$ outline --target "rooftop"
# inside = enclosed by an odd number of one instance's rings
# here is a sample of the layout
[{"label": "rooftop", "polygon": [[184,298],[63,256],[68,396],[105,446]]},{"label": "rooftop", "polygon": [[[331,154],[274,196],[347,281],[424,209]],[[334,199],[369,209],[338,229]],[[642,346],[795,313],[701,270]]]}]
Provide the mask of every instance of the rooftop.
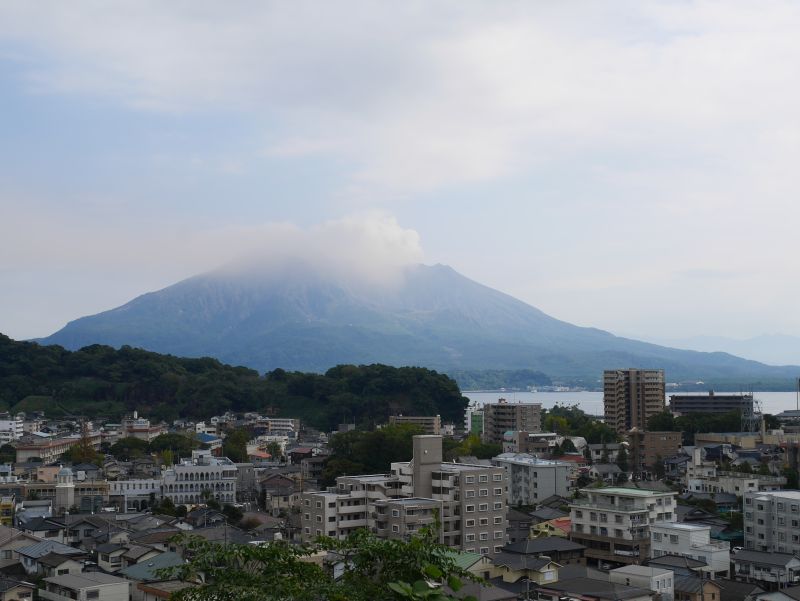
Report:
[{"label": "rooftop", "polygon": [[588,493],[597,493],[624,496],[645,498],[655,495],[674,495],[674,492],[664,492],[632,488],[616,487],[607,487],[603,488],[597,488],[581,489],[581,492]]},{"label": "rooftop", "polygon": [[614,573],[627,574],[638,576],[644,576],[653,577],[671,572],[672,571],[665,568],[637,565],[627,565],[610,571]]},{"label": "rooftop", "polygon": [[129,584],[129,581],[112,575],[101,572],[85,572],[80,574],[66,574],[45,578],[44,581],[50,583],[72,589],[91,588],[99,586],[118,584]]}]

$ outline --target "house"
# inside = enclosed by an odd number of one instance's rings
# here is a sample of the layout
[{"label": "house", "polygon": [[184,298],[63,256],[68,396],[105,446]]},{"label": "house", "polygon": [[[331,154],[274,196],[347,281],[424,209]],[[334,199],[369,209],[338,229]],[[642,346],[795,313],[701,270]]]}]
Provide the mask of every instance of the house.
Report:
[{"label": "house", "polygon": [[109,572],[115,572],[123,567],[123,556],[127,549],[124,545],[113,543],[104,543],[96,547],[97,555],[97,563],[100,568]]},{"label": "house", "polygon": [[537,596],[540,601],[558,601],[566,597],[586,601],[653,601],[655,594],[652,590],[622,584],[582,577],[569,579],[549,585],[537,587]]},{"label": "house", "polygon": [[710,537],[710,526],[690,523],[664,523],[651,525],[651,549],[650,556],[655,558],[665,555],[676,555],[695,559],[705,562],[708,566],[702,571],[707,571],[706,577],[728,576],[730,571],[730,543],[721,541],[713,541]]},{"label": "house", "polygon": [[501,577],[503,582],[514,583],[522,579],[538,584],[544,585],[558,581],[558,571],[561,566],[548,557],[524,554],[506,553],[500,552],[495,555],[493,559],[494,566],[492,570],[492,577]]},{"label": "house", "polygon": [[74,557],[58,554],[60,553],[51,552],[39,558],[38,562],[41,568],[42,574],[46,577],[68,574],[80,573],[83,568],[83,564]]},{"label": "house", "polygon": [[710,599],[720,599],[722,587],[716,581],[702,578],[697,576],[674,575],[674,597],[675,601],[707,601]]},{"label": "house", "polygon": [[3,577],[0,577],[0,601],[15,601],[32,599],[36,586],[31,583]]},{"label": "house", "polygon": [[754,583],[750,583],[742,582],[725,578],[718,578],[714,581],[721,586],[721,601],[755,601],[759,596],[765,592],[763,588]]},{"label": "house", "polygon": [[144,583],[158,582],[164,579],[156,574],[160,570],[181,565],[186,562],[176,553],[172,552],[166,552],[139,563],[120,570],[119,575],[132,582],[131,593],[131,601],[141,601],[144,597],[144,593],[137,585]]},{"label": "house", "polygon": [[197,585],[177,580],[145,583],[139,583],[136,587],[141,593],[140,601],[157,601],[168,600],[175,592]]},{"label": "house", "polygon": [[609,582],[646,589],[654,591],[659,595],[660,601],[673,601],[674,595],[673,571],[667,569],[648,566],[630,565],[614,569],[609,571]]},{"label": "house", "polygon": [[42,539],[17,529],[5,526],[0,526],[0,569],[21,562],[17,550],[20,548],[29,546],[36,543],[41,542]]},{"label": "house", "polygon": [[569,512],[562,511],[561,509],[546,506],[542,506],[534,511],[533,511],[528,514],[533,520],[533,524],[569,516]]},{"label": "house", "polygon": [[785,587],[792,584],[800,583],[800,560],[794,555],[786,553],[767,552],[748,550],[741,550],[733,556],[734,571],[736,579],[756,583],[768,590]]},{"label": "house", "polygon": [[755,595],[756,601],[800,601],[800,586],[793,586],[770,592],[765,592],[762,590],[760,594]]},{"label": "house", "polygon": [[502,554],[527,555],[532,557],[539,556],[547,556],[561,566],[573,565],[586,566],[584,554],[585,546],[561,537],[549,537],[522,541],[504,546],[501,551]]},{"label": "house", "polygon": [[530,528],[535,522],[534,518],[529,514],[510,507],[507,512],[508,527],[507,531],[509,542],[515,542],[529,538],[530,534]]},{"label": "house", "polygon": [[68,574],[46,578],[43,581],[38,591],[39,597],[51,601],[68,601],[90,599],[98,601],[128,601],[130,593],[130,581],[118,577],[100,572],[87,572],[79,574]]},{"label": "house", "polygon": [[622,473],[622,471],[617,464],[593,464],[589,470],[589,476],[595,480],[599,480],[608,484],[614,484]]},{"label": "house", "polygon": [[144,545],[129,545],[126,551],[123,553],[122,558],[123,568],[131,566],[148,560],[162,553],[161,551],[157,550],[152,547]]},{"label": "house", "polygon": [[588,444],[587,447],[588,448],[592,463],[613,462],[617,461],[620,449],[622,445],[617,443],[606,443],[602,444]]},{"label": "house", "polygon": [[699,576],[708,571],[708,566],[706,562],[684,556],[676,555],[664,555],[650,559],[644,562],[644,565],[671,570],[676,576],[680,575],[691,576]]},{"label": "house", "polygon": [[530,536],[532,538],[539,538],[555,536],[568,537],[571,529],[571,520],[569,516],[559,518],[540,523],[532,526]]},{"label": "house", "polygon": [[45,571],[45,567],[39,563],[40,558],[52,553],[70,557],[74,559],[83,559],[86,555],[85,551],[54,541],[41,541],[31,545],[17,549],[22,565],[27,574],[43,574]]}]

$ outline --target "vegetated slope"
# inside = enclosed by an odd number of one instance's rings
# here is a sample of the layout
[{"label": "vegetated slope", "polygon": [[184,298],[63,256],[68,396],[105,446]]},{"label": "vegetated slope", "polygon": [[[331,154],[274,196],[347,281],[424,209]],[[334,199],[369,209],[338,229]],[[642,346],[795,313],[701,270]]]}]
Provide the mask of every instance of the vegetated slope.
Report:
[{"label": "vegetated slope", "polygon": [[797,369],[773,367],[721,353],[707,353],[679,350],[619,337],[598,329],[579,327],[554,318],[510,296],[474,282],[443,265],[408,267],[401,285],[394,288],[349,286],[299,264],[287,264],[281,269],[264,272],[215,272],[194,277],[159,291],[141,296],[118,308],[74,321],[42,341],[76,349],[89,344],[128,345],[185,356],[210,356],[262,370],[277,368],[323,371],[336,364],[378,362],[393,365],[420,365],[444,371],[533,369],[553,378],[596,382],[604,369],[622,367],[663,367],[671,379],[731,380],[740,384],[769,379],[790,379]]},{"label": "vegetated slope", "polygon": [[107,346],[95,345],[73,352],[58,346],[41,346],[35,343],[14,341],[0,334],[0,403],[12,410],[44,409],[51,416],[60,413],[82,413],[92,416],[116,416],[135,409],[150,417],[170,420],[178,417],[205,418],[231,410],[238,412],[271,410],[280,416],[297,417],[316,427],[330,429],[343,421],[371,425],[385,423],[390,414],[441,415],[446,421],[461,421],[467,401],[451,378],[424,368],[397,368],[381,365],[358,366],[340,365],[321,375],[275,370],[264,376],[249,368],[228,366],[212,358],[187,359],[126,347],[117,350]]}]

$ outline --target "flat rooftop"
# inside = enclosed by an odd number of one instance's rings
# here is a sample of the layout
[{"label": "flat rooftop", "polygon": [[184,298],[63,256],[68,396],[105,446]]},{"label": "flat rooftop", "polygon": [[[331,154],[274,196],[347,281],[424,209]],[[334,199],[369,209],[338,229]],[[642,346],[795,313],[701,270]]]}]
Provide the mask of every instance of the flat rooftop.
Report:
[{"label": "flat rooftop", "polygon": [[646,576],[651,577],[673,572],[665,568],[652,567],[637,565],[629,565],[611,570],[611,572],[641,576]]},{"label": "flat rooftop", "polygon": [[706,525],[672,522],[665,523],[656,523],[651,525],[651,527],[655,527],[666,528],[689,531],[706,530],[710,530],[710,526]]},{"label": "flat rooftop", "polygon": [[606,488],[582,489],[582,492],[588,492],[636,497],[649,497],[655,495],[675,495],[675,492],[667,492],[619,487],[604,487]]}]

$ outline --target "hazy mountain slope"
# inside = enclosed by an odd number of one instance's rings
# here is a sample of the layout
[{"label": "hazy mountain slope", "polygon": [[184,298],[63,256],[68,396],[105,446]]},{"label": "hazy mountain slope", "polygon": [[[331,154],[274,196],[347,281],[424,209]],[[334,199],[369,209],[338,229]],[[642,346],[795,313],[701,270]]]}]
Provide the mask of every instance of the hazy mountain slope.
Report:
[{"label": "hazy mountain slope", "polygon": [[725,354],[684,351],[618,337],[597,329],[578,327],[548,316],[536,308],[473,281],[442,265],[409,267],[401,286],[394,288],[347,286],[297,263],[271,272],[248,271],[211,273],[193,277],[162,290],[141,296],[118,308],[70,322],[66,327],[40,342],[75,349],[89,344],[130,345],[183,356],[211,355],[229,363],[246,365],[262,370],[280,367],[291,369],[323,370],[340,363],[384,363],[398,365],[420,365],[440,369],[533,368],[555,377],[583,377],[596,379],[604,368],[634,366],[665,367],[669,378],[774,378],[794,376],[795,369],[770,367]]},{"label": "hazy mountain slope", "polygon": [[714,336],[698,336],[681,339],[667,339],[653,341],[661,344],[665,344],[673,347],[689,349],[700,351],[720,351],[751,359],[771,365],[795,365],[800,363],[800,337],[787,335],[771,334],[742,339]]}]

